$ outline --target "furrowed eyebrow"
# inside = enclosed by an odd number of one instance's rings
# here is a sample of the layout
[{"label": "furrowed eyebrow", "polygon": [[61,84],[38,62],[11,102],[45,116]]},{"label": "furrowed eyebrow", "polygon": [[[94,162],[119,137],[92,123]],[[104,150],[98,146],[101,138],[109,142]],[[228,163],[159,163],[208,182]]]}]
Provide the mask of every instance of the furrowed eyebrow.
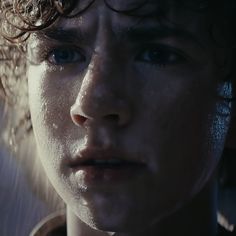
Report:
[{"label": "furrowed eyebrow", "polygon": [[89,37],[85,37],[85,35],[79,28],[73,29],[75,28],[70,29],[56,28],[51,28],[41,31],[37,32],[36,34],[39,39],[47,39],[65,43],[74,43],[77,41],[82,42],[80,43],[88,42]]}]

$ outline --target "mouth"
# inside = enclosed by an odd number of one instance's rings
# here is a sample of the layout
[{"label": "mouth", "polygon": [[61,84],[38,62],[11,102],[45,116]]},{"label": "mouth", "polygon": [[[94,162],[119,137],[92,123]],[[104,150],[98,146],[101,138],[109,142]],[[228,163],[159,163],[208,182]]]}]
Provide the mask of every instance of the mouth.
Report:
[{"label": "mouth", "polygon": [[83,180],[87,186],[92,185],[97,186],[103,183],[112,183],[110,184],[119,183],[125,183],[137,178],[140,174],[145,172],[147,165],[142,161],[138,160],[137,155],[128,154],[122,151],[116,150],[105,150],[97,148],[87,148],[79,152],[79,154],[70,161],[69,166],[74,174],[81,177],[79,179],[83,176]]},{"label": "mouth", "polygon": [[71,165],[71,168],[76,168],[80,167],[82,168],[87,166],[101,168],[116,168],[135,167],[142,167],[145,165],[142,163],[136,162],[124,160],[116,158],[103,159],[97,158],[92,158],[87,160],[77,163],[77,164],[75,163]]},{"label": "mouth", "polygon": [[77,168],[81,167],[82,168],[88,166],[88,167],[107,168],[113,168],[132,167],[144,167],[145,163],[144,162],[139,160],[136,156],[129,154],[119,150],[106,149],[106,150],[98,148],[87,148],[82,150],[70,161],[69,166],[72,168]]}]

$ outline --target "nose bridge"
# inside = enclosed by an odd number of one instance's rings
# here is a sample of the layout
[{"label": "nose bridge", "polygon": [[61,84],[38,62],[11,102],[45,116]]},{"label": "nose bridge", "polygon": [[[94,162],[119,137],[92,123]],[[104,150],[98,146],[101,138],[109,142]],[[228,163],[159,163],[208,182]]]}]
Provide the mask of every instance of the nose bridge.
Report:
[{"label": "nose bridge", "polygon": [[87,102],[91,106],[97,106],[101,103],[106,103],[115,96],[118,92],[118,87],[116,82],[117,78],[114,78],[119,75],[116,72],[115,66],[113,65],[114,61],[113,62],[108,58],[109,56],[107,52],[103,53],[95,52],[92,58],[83,80],[81,87],[76,100],[76,103],[78,103],[82,106],[88,106]]},{"label": "nose bridge", "polygon": [[108,15],[104,15],[99,17],[98,31],[97,31],[93,54],[82,84],[78,98],[82,100],[81,102],[85,102],[87,98],[91,97],[94,101],[94,105],[99,102],[104,102],[108,99],[114,97],[115,93],[118,93],[119,88],[118,83],[119,79],[118,66],[121,66],[118,61],[117,63],[116,50],[112,42],[113,35],[113,31],[110,22],[107,17],[109,17]]},{"label": "nose bridge", "polygon": [[104,122],[111,121],[116,124],[122,125],[122,126],[128,122],[130,118],[130,108],[126,97],[124,91],[122,91],[122,79],[124,79],[125,68],[124,67],[125,63],[117,55],[118,50],[115,46],[116,43],[112,40],[113,36],[113,31],[109,20],[105,20],[106,16],[100,17],[100,22],[96,36],[96,39],[94,45],[94,50],[92,54],[88,68],[82,80],[82,84],[81,86],[74,104],[71,109],[71,116],[74,123],[80,126],[84,125],[85,121],[99,120]]}]

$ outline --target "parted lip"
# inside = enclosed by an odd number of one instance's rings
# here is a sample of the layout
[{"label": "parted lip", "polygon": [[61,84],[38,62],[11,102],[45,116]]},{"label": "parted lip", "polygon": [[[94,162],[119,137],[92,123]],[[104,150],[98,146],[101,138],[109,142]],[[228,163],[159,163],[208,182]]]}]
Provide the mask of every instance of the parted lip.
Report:
[{"label": "parted lip", "polygon": [[137,156],[135,156],[126,152],[120,150],[110,149],[112,148],[106,149],[94,147],[88,147],[79,151],[69,162],[69,167],[74,168],[82,167],[87,166],[93,166],[97,167],[101,166],[106,167],[120,167],[124,166],[137,167],[143,167],[146,165],[143,161],[139,160],[138,160]]}]

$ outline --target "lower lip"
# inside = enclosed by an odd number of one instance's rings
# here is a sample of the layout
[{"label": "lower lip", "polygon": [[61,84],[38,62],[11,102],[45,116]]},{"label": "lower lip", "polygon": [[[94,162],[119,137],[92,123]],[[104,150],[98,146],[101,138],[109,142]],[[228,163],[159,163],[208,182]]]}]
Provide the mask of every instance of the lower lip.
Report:
[{"label": "lower lip", "polygon": [[113,167],[108,167],[88,166],[83,166],[77,167],[72,169],[76,176],[78,174],[81,180],[81,176],[85,185],[91,185],[105,183],[105,184],[110,183],[115,184],[113,183],[125,182],[130,181],[137,178],[139,176],[144,172],[146,166],[142,166],[130,165],[129,166]]}]

